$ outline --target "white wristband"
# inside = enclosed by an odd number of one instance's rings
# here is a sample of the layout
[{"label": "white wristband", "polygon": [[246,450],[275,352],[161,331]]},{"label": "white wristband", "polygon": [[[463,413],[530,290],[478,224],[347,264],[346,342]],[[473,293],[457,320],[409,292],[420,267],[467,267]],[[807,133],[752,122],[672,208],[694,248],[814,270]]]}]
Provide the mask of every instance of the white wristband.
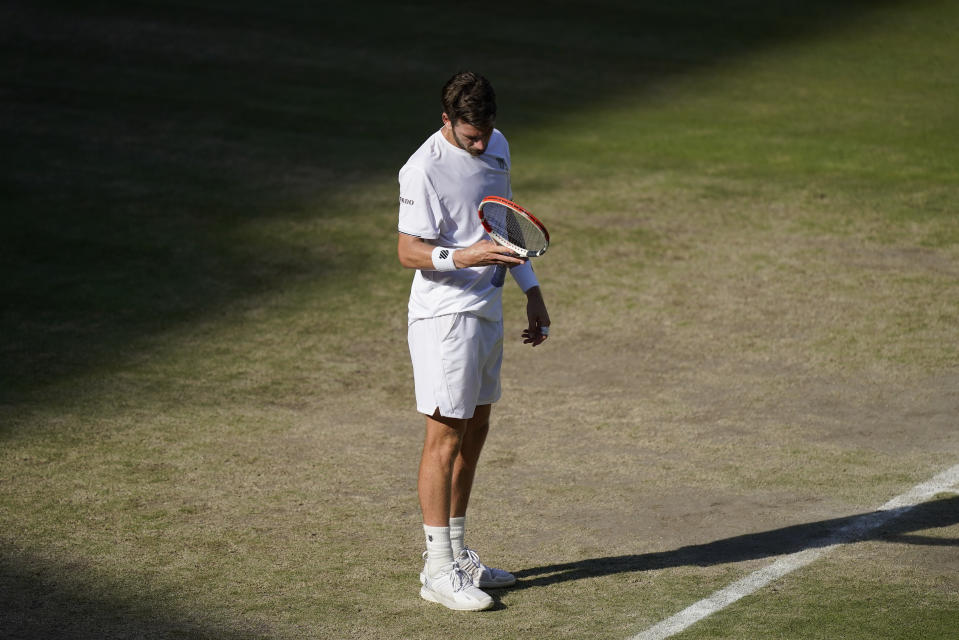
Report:
[{"label": "white wristband", "polygon": [[432,262],[435,270],[440,271],[451,271],[457,269],[453,259],[454,249],[436,246],[432,252]]},{"label": "white wristband", "polygon": [[525,294],[529,289],[539,285],[538,280],[528,260],[525,265],[519,265],[510,269],[515,281]]}]

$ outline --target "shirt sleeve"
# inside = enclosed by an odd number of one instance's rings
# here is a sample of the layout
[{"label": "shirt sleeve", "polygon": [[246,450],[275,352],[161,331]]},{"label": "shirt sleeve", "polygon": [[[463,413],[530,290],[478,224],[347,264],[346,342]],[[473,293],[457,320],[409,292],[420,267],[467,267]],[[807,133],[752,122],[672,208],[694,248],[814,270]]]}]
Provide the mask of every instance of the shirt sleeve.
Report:
[{"label": "shirt sleeve", "polygon": [[399,219],[398,230],[402,233],[426,239],[437,239],[440,235],[440,226],[442,219],[442,214],[438,199],[424,171],[418,167],[407,164],[403,167],[399,174],[400,195],[399,200]]}]

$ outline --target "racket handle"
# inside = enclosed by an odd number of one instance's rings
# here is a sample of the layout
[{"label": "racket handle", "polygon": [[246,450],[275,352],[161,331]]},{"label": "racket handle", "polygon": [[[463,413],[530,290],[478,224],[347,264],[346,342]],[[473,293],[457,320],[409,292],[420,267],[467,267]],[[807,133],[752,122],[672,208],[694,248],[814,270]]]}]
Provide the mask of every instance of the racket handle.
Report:
[{"label": "racket handle", "polygon": [[497,287],[497,288],[502,287],[505,281],[506,271],[505,265],[496,265],[491,281],[492,286]]}]

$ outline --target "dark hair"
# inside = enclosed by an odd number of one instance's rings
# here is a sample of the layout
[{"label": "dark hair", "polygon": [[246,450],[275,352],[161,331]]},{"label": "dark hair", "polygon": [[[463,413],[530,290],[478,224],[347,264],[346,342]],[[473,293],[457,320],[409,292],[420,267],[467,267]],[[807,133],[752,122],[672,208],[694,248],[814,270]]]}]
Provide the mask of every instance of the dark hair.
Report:
[{"label": "dark hair", "polygon": [[489,81],[481,75],[470,71],[464,71],[456,74],[447,81],[442,90],[442,106],[449,119],[454,123],[461,121],[479,128],[489,128],[493,126],[497,112],[495,92]]}]

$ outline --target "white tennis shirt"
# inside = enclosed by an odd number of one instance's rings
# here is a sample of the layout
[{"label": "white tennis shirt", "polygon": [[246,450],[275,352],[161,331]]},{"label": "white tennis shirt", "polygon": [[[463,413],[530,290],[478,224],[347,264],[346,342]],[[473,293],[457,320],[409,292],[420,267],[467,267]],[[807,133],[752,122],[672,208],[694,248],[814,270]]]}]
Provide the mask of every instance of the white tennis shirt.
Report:
[{"label": "white tennis shirt", "polygon": [[[399,173],[399,232],[429,240],[434,244],[455,249],[468,247],[487,236],[477,214],[481,200],[489,195],[511,198],[509,145],[502,133],[495,128],[485,151],[481,156],[474,156],[447,141],[440,130],[430,136],[408,160]],[[502,288],[493,287],[490,283],[494,269],[491,265],[446,271],[417,270],[412,283],[409,305],[409,321],[455,313],[469,313],[492,320],[502,320]],[[528,263],[515,269],[531,269]]]}]

